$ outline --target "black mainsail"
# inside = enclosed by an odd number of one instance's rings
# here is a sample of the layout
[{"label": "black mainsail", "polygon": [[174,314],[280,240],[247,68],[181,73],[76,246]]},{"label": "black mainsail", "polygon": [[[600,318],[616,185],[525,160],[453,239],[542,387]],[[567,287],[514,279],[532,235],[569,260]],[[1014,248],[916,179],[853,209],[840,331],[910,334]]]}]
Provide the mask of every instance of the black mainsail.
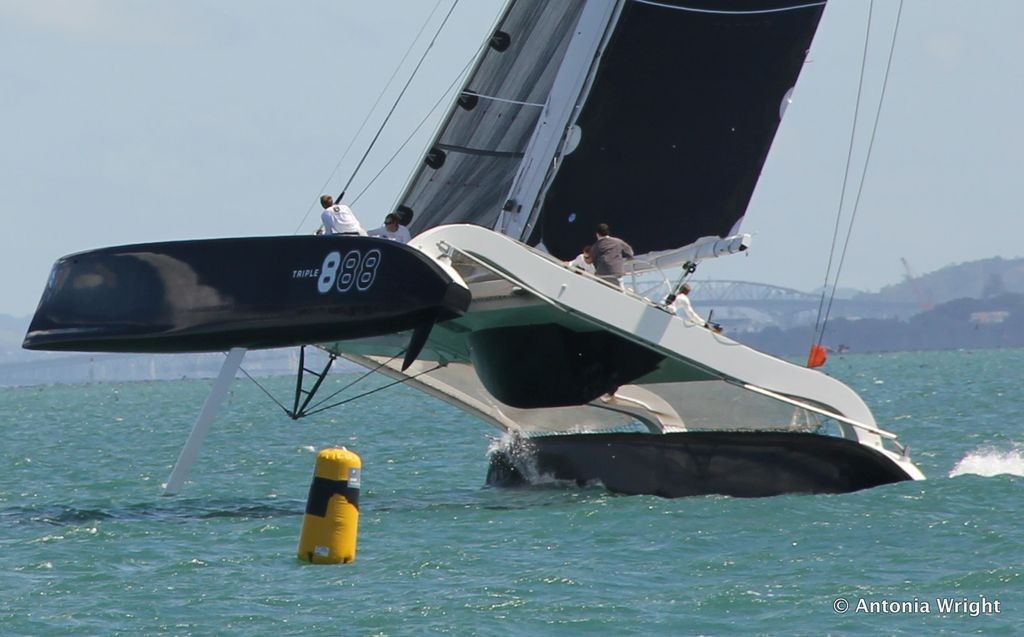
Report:
[{"label": "black mainsail", "polygon": [[781,118],[780,106],[794,85],[822,13],[824,2],[794,7],[793,0],[755,0],[727,2],[683,0],[653,2],[629,0],[623,8],[576,124],[582,135],[576,150],[562,158],[544,199],[534,243],[540,238],[551,253],[568,260],[592,239],[595,225],[607,222],[641,254],[668,250],[690,244],[704,236],[726,237],[744,215]]},{"label": "black mainsail", "polygon": [[[414,212],[413,233],[446,223],[470,223],[496,229],[567,260],[593,239],[594,226],[604,221],[643,254],[673,250],[710,236],[724,237],[734,233],[744,215],[781,118],[782,105],[796,81],[826,3],[795,0],[591,0],[587,3],[512,0],[487,50],[399,202]],[[579,69],[562,74],[563,66],[581,63],[570,54],[583,30],[594,27],[587,13],[603,15],[602,34]],[[558,81],[582,77],[563,122],[547,117],[556,108]],[[546,149],[532,143],[548,127],[558,127],[559,143]],[[543,178],[523,197],[524,173],[540,170]]]}]

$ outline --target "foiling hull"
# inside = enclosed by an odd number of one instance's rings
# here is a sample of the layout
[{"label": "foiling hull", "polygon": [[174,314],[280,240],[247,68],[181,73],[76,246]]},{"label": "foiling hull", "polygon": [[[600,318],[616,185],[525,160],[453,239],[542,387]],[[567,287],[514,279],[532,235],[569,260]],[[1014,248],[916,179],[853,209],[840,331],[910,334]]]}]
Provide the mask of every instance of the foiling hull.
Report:
[{"label": "foiling hull", "polygon": [[506,487],[548,477],[583,484],[597,481],[614,492],[672,497],[713,494],[749,497],[797,493],[840,493],[923,477],[893,433],[878,428],[869,409],[856,393],[833,377],[763,354],[665,311],[653,301],[580,272],[494,232],[471,226],[443,226],[419,235],[412,242],[425,252],[447,260],[469,285],[473,300],[464,316],[436,324],[419,360],[407,370],[399,370],[395,358],[402,344],[378,339],[324,344],[325,349],[400,380],[490,423],[516,442],[509,453],[498,454],[491,463],[487,483]]},{"label": "foiling hull", "polygon": [[524,486],[532,482],[567,481],[580,485],[599,483],[615,493],[656,495],[669,498],[715,494],[739,497],[761,497],[795,493],[812,494],[845,493],[911,479],[904,470],[884,455],[857,442],[843,438],[800,432],[704,432],[576,434],[538,437],[514,443],[510,449],[493,453],[487,476],[488,485],[502,487]]},{"label": "foiling hull", "polygon": [[55,265],[23,344],[26,349],[121,352],[185,352],[218,351],[234,347],[265,348],[297,345],[328,339],[349,339],[413,329],[462,314],[469,304],[469,291],[433,260],[405,245],[389,240],[352,236],[292,236],[180,241],[112,247],[62,257]]}]

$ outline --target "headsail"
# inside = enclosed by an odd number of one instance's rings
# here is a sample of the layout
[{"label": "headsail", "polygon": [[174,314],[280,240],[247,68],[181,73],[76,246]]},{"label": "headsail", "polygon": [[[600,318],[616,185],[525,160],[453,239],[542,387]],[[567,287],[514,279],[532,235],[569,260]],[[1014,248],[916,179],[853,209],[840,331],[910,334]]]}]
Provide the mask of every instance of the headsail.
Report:
[{"label": "headsail", "polygon": [[515,0],[510,3],[461,94],[399,201],[399,206],[407,208],[415,214],[409,229],[414,235],[426,229],[448,223],[472,223],[492,228],[507,196],[512,179],[522,160],[524,151],[538,120],[583,4],[583,0]]}]

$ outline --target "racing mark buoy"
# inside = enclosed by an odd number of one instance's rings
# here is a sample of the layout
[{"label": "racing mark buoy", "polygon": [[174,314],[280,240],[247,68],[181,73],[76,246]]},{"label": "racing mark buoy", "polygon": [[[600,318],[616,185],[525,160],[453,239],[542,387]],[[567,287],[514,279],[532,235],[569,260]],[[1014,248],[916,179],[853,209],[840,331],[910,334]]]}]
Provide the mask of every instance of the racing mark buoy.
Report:
[{"label": "racing mark buoy", "polygon": [[317,457],[312,483],[309,491],[298,549],[298,557],[302,560],[317,564],[351,563],[355,559],[359,516],[358,505],[360,483],[361,461],[358,455],[344,448],[338,449],[334,448],[320,451]]}]

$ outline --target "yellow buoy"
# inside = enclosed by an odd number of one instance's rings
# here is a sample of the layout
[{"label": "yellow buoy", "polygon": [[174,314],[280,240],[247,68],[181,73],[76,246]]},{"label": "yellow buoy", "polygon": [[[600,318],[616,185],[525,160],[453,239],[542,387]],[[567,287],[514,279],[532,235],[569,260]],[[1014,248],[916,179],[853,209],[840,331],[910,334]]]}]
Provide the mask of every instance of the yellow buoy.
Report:
[{"label": "yellow buoy", "polygon": [[342,448],[322,450],[317,457],[313,479],[309,492],[298,549],[298,558],[312,563],[323,564],[347,563],[355,560],[359,513],[358,506],[360,483],[361,459],[354,452]]}]

